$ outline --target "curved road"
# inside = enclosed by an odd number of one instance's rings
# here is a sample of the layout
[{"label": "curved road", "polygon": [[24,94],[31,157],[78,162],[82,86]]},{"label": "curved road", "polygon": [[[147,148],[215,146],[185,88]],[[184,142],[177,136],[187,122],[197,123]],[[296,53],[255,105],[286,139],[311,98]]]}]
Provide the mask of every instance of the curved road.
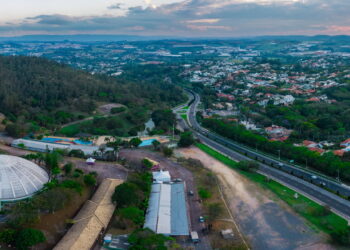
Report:
[{"label": "curved road", "polygon": [[[327,205],[336,213],[350,221],[350,201],[344,199],[320,187],[320,186],[324,186],[347,197],[350,197],[350,189],[346,186],[333,181],[326,178],[293,166],[283,163],[242,146],[230,140],[213,133],[201,127],[196,118],[197,107],[200,101],[199,95],[193,92],[194,100],[188,112],[188,122],[195,135],[204,143],[221,153],[233,159],[240,160],[251,160],[251,158],[258,160],[260,162],[259,172],[264,175],[268,176],[275,180],[308,197],[323,205]],[[188,127],[186,123],[182,121],[181,124],[182,127]]]}]

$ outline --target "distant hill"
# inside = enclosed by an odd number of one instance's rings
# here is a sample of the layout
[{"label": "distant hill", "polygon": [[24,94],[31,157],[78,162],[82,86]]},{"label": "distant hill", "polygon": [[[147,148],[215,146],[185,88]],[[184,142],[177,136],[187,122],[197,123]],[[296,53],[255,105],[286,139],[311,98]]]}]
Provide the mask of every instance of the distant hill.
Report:
[{"label": "distant hill", "polygon": [[169,107],[183,101],[184,97],[182,90],[174,85],[160,81],[147,82],[139,83],[128,80],[121,80],[103,75],[95,75],[79,70],[42,58],[17,56],[15,57],[8,57],[0,56],[0,113],[5,114],[8,120],[16,123],[49,128],[53,128],[58,125],[80,119],[81,117],[91,115],[96,108],[98,103],[120,103],[126,106],[130,111],[127,118],[131,121],[136,119],[141,115],[131,113],[135,110],[141,111],[154,110],[160,107]]},{"label": "distant hill", "polygon": [[64,41],[81,42],[102,42],[100,41],[106,42],[111,41],[109,42],[118,41],[133,41],[156,40],[160,40],[165,39],[168,37],[154,36],[146,36],[124,35],[99,35],[79,34],[77,35],[30,35],[10,37],[0,37],[0,41],[6,42],[10,41],[17,42],[31,42],[35,41],[50,42],[60,42]]},{"label": "distant hill", "polygon": [[29,35],[9,37],[0,37],[0,42],[61,42],[65,41],[78,42],[105,42],[128,41],[139,41],[170,40],[179,41],[183,40],[190,41],[220,40],[280,40],[299,41],[318,40],[345,41],[350,41],[350,36],[344,35],[331,36],[327,35],[319,35],[311,36],[297,35],[277,36],[235,37],[187,37],[165,36],[148,36],[126,35],[105,35],[83,34],[78,34],[74,35]]}]

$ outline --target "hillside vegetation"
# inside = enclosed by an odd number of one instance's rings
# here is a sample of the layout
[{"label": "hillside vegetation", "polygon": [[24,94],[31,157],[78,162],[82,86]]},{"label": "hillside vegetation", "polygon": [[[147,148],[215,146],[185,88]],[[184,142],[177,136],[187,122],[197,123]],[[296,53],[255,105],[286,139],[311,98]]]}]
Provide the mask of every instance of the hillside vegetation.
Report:
[{"label": "hillside vegetation", "polygon": [[[120,119],[128,119],[129,124],[139,123],[148,118],[147,114],[161,107],[169,107],[186,100],[182,90],[174,85],[160,80],[156,81],[138,82],[126,79],[118,79],[104,75],[92,75],[86,72],[42,58],[17,56],[11,57],[0,56],[0,113],[6,114],[8,130],[11,134],[22,135],[31,132],[35,132],[41,128],[55,129],[62,124],[81,119],[92,115],[98,103],[119,103],[125,105],[129,111]],[[139,114],[145,114],[141,120]]]}]

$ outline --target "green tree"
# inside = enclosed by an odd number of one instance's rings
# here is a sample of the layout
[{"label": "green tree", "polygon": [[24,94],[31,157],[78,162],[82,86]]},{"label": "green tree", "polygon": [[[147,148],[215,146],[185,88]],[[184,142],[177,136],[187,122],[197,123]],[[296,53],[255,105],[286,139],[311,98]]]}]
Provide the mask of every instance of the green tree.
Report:
[{"label": "green tree", "polygon": [[82,185],[78,182],[73,180],[65,180],[59,185],[62,187],[72,189],[79,193],[80,194],[82,193],[82,189],[83,189]]},{"label": "green tree", "polygon": [[180,139],[178,143],[178,146],[183,147],[188,147],[194,144],[195,141],[193,136],[192,132],[188,131],[183,133],[182,133],[180,137]]},{"label": "green tree", "polygon": [[147,169],[151,169],[153,166],[153,164],[149,159],[145,158],[142,160],[142,165]]},{"label": "green tree", "polygon": [[139,139],[141,138],[135,137],[137,138],[132,138],[129,143],[132,147],[137,147],[143,142]]},{"label": "green tree", "polygon": [[171,157],[173,154],[173,149],[168,147],[163,147],[162,151],[164,155],[164,156],[169,157]]},{"label": "green tree", "polygon": [[70,162],[64,165],[64,170],[67,176],[68,175],[72,172],[72,170],[74,165],[72,165],[74,164]]},{"label": "green tree", "polygon": [[171,245],[174,241],[172,238],[165,236],[161,234],[156,234],[150,230],[146,228],[147,229],[140,229],[135,231],[129,236],[128,241],[133,245],[129,248],[132,250],[139,250],[143,249],[156,250],[164,250],[168,249],[167,246]]},{"label": "green tree", "polygon": [[207,199],[211,197],[211,195],[210,191],[202,187],[200,187],[198,193],[201,199]]},{"label": "green tree", "polygon": [[138,188],[135,184],[127,182],[125,182],[120,185],[116,187],[114,194],[112,196],[112,201],[116,203],[118,208],[122,208],[130,206],[138,206],[142,201],[142,197]]},{"label": "green tree", "polygon": [[15,244],[17,249],[21,250],[25,250],[35,245],[46,241],[45,235],[40,231],[36,229],[28,228],[19,231],[16,237]]},{"label": "green tree", "polygon": [[0,232],[0,242],[7,244],[13,244],[15,240],[17,232],[16,230],[12,229],[5,229]]},{"label": "green tree", "polygon": [[84,181],[85,185],[90,186],[95,186],[96,184],[96,180],[95,176],[91,174],[88,174],[84,176]]},{"label": "green tree", "polygon": [[155,150],[158,150],[161,143],[157,140],[153,140],[155,141],[152,141],[152,144]]},{"label": "green tree", "polygon": [[132,221],[136,224],[138,225],[142,225],[144,221],[144,212],[140,209],[136,207],[132,206],[124,208],[123,208],[118,211],[121,217]]}]

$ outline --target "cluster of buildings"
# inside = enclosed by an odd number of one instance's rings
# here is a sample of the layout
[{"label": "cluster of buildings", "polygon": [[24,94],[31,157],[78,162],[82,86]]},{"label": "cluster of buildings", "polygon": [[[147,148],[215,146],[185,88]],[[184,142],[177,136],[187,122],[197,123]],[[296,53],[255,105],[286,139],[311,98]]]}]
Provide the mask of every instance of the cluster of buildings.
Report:
[{"label": "cluster of buildings", "polygon": [[[332,152],[336,155],[342,157],[343,157],[345,153],[350,152],[350,138],[346,140],[342,142],[341,142],[338,147],[335,143],[333,143],[326,141],[317,142],[306,140],[299,144],[295,144],[295,146],[302,146],[307,148],[311,151],[317,152],[322,155],[324,153],[328,152]],[[334,148],[338,148],[339,149],[334,149]],[[331,148],[333,149],[328,149]]]}]

